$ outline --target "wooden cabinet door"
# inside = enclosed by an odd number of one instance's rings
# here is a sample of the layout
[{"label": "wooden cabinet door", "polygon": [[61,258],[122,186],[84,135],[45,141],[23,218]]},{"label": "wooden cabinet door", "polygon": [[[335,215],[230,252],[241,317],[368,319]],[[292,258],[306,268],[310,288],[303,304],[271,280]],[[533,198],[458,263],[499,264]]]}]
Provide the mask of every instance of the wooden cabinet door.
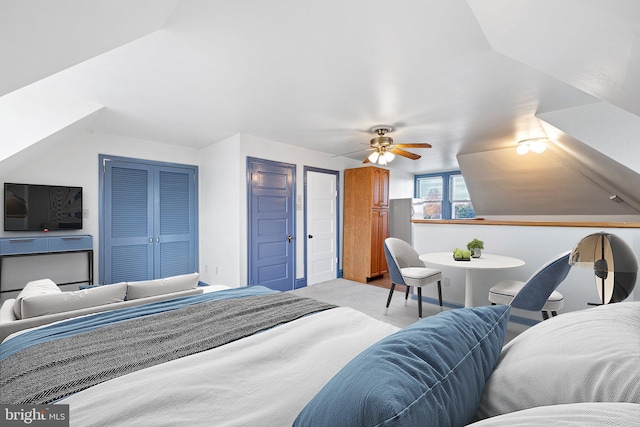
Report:
[{"label": "wooden cabinet door", "polygon": [[369,278],[379,276],[387,271],[386,261],[384,254],[384,240],[388,235],[389,177],[389,170],[375,167],[365,167],[345,170],[344,225],[344,242],[343,277],[350,280],[354,280],[366,283]]},{"label": "wooden cabinet door", "polygon": [[373,169],[372,196],[372,208],[388,208],[389,204],[389,171],[384,169],[375,168]]},{"label": "wooden cabinet door", "polygon": [[371,244],[371,251],[370,262],[371,264],[369,277],[374,277],[382,274],[387,271],[387,267],[384,252],[384,241],[388,235],[388,210],[373,210],[371,216],[371,225],[372,229]]},{"label": "wooden cabinet door", "polygon": [[389,227],[389,210],[381,210],[380,213],[379,222],[380,238],[378,246],[379,250],[377,255],[379,260],[379,273],[377,274],[382,274],[388,271],[386,260],[384,252],[384,241],[389,235],[388,231]]}]

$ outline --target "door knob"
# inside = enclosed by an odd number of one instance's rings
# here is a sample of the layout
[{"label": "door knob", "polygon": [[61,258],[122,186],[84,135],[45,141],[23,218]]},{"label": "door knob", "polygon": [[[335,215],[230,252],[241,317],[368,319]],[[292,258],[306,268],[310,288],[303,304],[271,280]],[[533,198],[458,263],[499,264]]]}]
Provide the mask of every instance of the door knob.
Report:
[{"label": "door knob", "polygon": [[309,239],[313,238],[313,235],[309,234],[308,237]]},{"label": "door knob", "polygon": [[292,235],[288,235],[287,238],[289,243],[291,243],[292,239],[293,239]]}]

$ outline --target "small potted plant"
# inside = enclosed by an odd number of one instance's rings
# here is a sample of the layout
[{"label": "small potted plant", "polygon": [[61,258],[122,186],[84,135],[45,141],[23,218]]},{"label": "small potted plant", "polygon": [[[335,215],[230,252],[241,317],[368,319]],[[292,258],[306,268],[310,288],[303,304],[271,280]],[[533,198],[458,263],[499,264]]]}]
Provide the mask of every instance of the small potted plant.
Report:
[{"label": "small potted plant", "polygon": [[481,251],[484,247],[483,241],[474,238],[474,239],[467,244],[467,247],[470,252],[472,257],[477,258],[481,257]]}]

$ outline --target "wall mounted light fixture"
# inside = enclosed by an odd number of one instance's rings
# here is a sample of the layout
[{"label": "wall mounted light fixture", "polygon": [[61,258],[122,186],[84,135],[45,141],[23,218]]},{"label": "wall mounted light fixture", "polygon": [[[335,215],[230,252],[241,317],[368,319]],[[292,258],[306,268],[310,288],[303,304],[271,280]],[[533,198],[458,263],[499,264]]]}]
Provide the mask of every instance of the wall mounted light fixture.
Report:
[{"label": "wall mounted light fixture", "polygon": [[531,138],[522,140],[518,142],[517,151],[518,154],[523,155],[527,154],[530,151],[537,153],[541,153],[545,151],[547,146],[548,137],[540,137],[536,138]]}]

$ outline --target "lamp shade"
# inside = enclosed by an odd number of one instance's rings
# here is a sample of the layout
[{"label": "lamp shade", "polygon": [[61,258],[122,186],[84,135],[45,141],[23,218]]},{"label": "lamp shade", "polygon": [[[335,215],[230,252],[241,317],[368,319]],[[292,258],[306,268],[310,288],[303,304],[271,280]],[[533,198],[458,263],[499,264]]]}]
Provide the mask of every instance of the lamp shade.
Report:
[{"label": "lamp shade", "polygon": [[621,238],[612,234],[602,232],[589,235],[580,240],[573,249],[569,259],[569,264],[579,267],[594,269],[596,286],[601,300],[603,304],[622,301],[627,298],[635,286],[638,272],[638,261],[631,247]]}]

